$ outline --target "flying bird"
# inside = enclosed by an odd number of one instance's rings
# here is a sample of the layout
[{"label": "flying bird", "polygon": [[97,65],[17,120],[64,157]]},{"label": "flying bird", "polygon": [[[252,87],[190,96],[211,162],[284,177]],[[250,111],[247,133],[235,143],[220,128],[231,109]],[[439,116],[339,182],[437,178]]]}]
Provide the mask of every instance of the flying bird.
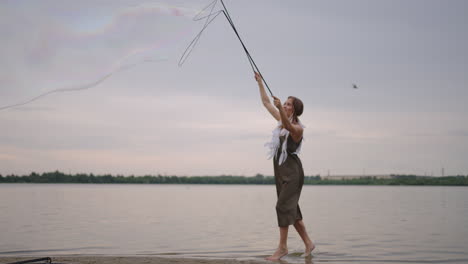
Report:
[{"label": "flying bird", "polygon": [[356,84],[352,84],[352,86],[354,89],[358,89],[357,85]]}]

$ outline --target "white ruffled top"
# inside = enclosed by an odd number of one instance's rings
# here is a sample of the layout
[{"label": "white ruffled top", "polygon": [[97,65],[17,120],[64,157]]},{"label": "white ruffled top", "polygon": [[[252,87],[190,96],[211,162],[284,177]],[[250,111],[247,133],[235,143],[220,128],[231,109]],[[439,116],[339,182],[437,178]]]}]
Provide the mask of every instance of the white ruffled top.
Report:
[{"label": "white ruffled top", "polygon": [[[281,136],[285,136],[285,138],[282,145],[282,150],[280,156],[278,160],[279,165],[281,165],[287,158],[288,153],[287,152],[287,143],[289,135],[290,132],[284,128],[282,128],[282,122],[278,120],[278,124],[272,132],[272,138],[270,142],[265,143],[265,147],[268,147],[268,159],[270,159],[277,156],[278,152],[278,149],[280,145],[280,138]],[[296,150],[293,154],[300,154],[301,147],[304,140],[304,136]],[[305,128],[305,126],[298,119],[298,124],[303,128]],[[292,122],[292,116],[289,121]]]}]

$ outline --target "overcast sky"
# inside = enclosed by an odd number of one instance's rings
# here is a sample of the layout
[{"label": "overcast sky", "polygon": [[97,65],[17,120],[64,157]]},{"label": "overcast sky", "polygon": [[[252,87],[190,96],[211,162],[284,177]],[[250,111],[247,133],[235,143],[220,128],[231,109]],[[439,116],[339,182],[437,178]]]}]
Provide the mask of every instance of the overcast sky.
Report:
[{"label": "overcast sky", "polygon": [[[0,0],[0,107],[21,102],[55,89],[85,86],[128,64],[133,66],[116,72],[96,86],[81,91],[54,93],[22,106],[0,111],[0,174],[60,171],[74,173],[116,174],[213,175],[227,174],[251,176],[257,173],[273,175],[272,161],[266,159],[265,142],[269,141],[276,122],[262,106],[256,82],[241,46],[225,18],[220,16],[206,29],[199,42],[183,66],[179,67],[178,62],[186,47],[203,26],[203,21],[192,21],[193,16],[210,2],[197,0],[183,1],[142,1]],[[446,174],[468,174],[468,0],[341,0],[297,0],[225,0],[238,31],[273,92],[283,100],[290,94],[301,98],[305,105],[302,121],[306,126],[301,157],[306,175],[347,174],[378,174],[401,173],[440,175],[443,166]],[[351,88],[354,82],[360,89]]]}]

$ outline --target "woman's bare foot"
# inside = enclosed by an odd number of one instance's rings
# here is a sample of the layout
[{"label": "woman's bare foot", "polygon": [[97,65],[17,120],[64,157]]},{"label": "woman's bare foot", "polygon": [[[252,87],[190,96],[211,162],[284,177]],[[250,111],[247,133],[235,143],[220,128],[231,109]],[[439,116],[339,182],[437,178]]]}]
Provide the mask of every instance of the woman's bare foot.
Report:
[{"label": "woman's bare foot", "polygon": [[314,250],[315,246],[312,241],[308,241],[310,242],[306,243],[306,247],[305,252],[303,256],[305,257],[309,257],[310,256],[312,251]]},{"label": "woman's bare foot", "polygon": [[283,248],[279,247],[278,248],[274,254],[271,256],[264,259],[268,260],[273,261],[281,259],[284,256],[288,254],[288,252],[287,248]]}]

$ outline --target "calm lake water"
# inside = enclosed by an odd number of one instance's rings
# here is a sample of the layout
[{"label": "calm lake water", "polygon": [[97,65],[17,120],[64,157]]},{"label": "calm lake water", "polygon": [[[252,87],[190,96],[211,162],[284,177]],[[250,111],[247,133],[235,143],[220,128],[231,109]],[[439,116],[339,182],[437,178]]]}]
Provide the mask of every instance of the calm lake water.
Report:
[{"label": "calm lake water", "polygon": [[[275,209],[276,195],[274,185],[261,186],[249,185],[84,185],[62,184],[0,184],[0,256],[44,256],[54,256],[68,254],[99,255],[148,255],[188,257],[252,259],[262,259],[273,252],[278,242],[278,232]],[[468,263],[468,187],[350,186],[304,186],[301,196],[300,205],[309,234],[316,245],[312,260],[305,260],[299,256],[303,249],[302,241],[292,226],[289,231],[288,245],[290,254],[283,259],[285,263]]]}]

